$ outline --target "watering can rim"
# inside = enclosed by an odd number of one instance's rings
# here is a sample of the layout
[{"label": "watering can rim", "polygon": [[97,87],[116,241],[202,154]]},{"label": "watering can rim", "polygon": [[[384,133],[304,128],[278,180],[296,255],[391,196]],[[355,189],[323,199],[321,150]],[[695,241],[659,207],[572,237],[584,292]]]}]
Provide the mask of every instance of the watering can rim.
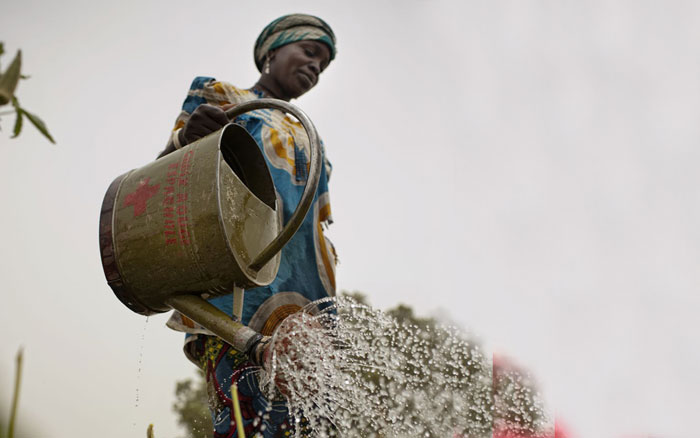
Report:
[{"label": "watering can rim", "polygon": [[120,301],[131,310],[142,315],[150,315],[156,313],[138,300],[135,296],[127,291],[121,270],[116,255],[114,235],[114,207],[122,186],[123,180],[135,170],[132,169],[116,177],[109,186],[105,194],[101,208],[99,227],[99,238],[100,252],[103,270],[109,286]]},{"label": "watering can rim", "polygon": [[277,237],[260,252],[246,268],[254,271],[258,271],[281,250],[299,229],[310,209],[316,193],[320,179],[322,161],[320,140],[315,126],[305,112],[295,105],[282,100],[270,98],[262,98],[238,104],[224,113],[232,120],[239,115],[258,109],[277,109],[291,114],[299,120],[307,134],[309,141],[311,155],[310,160],[311,164],[303,192],[299,202],[294,212]]},{"label": "watering can rim", "polygon": [[[220,136],[218,142],[218,152],[216,160],[216,192],[217,194],[216,201],[218,213],[218,221],[220,229],[225,238],[224,240],[229,252],[234,258],[236,262],[245,272],[250,277],[255,277],[260,270],[252,270],[249,264],[240,259],[239,253],[235,251],[231,244],[231,239],[224,221],[222,194],[221,162],[223,161],[232,171],[231,166],[226,159],[222,151],[222,142],[226,129],[235,129],[240,130],[252,140],[256,148],[258,148],[258,144],[247,131],[244,127],[234,122],[231,122],[223,127],[218,131]],[[273,211],[277,212],[279,204],[276,198],[273,206],[269,205],[266,201],[260,198],[243,180],[234,170],[232,175],[248,188],[250,195]],[[260,152],[263,159],[263,163],[267,171],[267,178],[274,191],[275,186],[267,163],[264,158],[264,153]],[[267,282],[259,283],[259,286],[264,286],[274,281],[274,276]],[[276,256],[276,254],[269,260],[267,260],[263,266]]]}]

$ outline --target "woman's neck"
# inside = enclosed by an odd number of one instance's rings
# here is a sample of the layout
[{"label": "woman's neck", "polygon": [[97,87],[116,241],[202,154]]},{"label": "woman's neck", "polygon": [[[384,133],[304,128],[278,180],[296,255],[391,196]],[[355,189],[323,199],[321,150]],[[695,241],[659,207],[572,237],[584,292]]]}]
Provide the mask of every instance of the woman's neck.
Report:
[{"label": "woman's neck", "polygon": [[252,89],[262,93],[263,97],[267,97],[279,99],[286,101],[288,101],[291,99],[280,96],[281,93],[276,92],[273,88],[276,88],[265,83],[264,77],[261,77],[258,81],[252,88]]}]

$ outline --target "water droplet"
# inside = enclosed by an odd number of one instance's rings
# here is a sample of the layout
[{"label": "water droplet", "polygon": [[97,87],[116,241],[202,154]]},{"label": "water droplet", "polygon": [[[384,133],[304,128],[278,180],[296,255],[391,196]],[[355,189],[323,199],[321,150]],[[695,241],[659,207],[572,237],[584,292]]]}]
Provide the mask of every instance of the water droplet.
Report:
[{"label": "water droplet", "polygon": [[145,336],[149,318],[147,315],[146,317],[144,325],[139,344],[139,353],[137,367],[136,383],[135,394],[135,408],[138,408],[140,399],[139,394],[139,387],[140,379],[142,372],[143,353],[144,349],[145,341]]}]

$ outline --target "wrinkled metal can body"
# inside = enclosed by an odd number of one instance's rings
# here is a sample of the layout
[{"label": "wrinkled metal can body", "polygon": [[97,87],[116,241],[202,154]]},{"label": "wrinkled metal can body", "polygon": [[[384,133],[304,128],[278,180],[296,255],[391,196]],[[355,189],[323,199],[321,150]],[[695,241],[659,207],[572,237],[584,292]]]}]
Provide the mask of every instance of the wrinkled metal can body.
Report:
[{"label": "wrinkled metal can body", "polygon": [[230,293],[234,284],[243,288],[267,285],[273,281],[279,267],[279,252],[259,270],[249,268],[251,261],[279,234],[282,224],[273,183],[263,155],[253,138],[240,125],[230,124],[224,128],[185,147],[115,179],[107,191],[103,202],[100,220],[100,246],[103,265],[107,281],[119,299],[133,311],[145,315],[167,311],[172,308],[165,302],[172,296],[193,293],[214,295]]}]

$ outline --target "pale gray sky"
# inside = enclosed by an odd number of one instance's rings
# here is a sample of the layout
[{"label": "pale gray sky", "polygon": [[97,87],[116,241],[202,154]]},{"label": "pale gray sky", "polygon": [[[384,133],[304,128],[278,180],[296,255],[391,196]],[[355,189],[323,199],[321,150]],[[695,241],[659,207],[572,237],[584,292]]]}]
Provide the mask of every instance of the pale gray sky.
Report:
[{"label": "pale gray sky", "polygon": [[338,57],[311,92],[297,101],[316,123],[335,168],[330,187],[335,221],[329,232],[340,253],[339,289],[362,290],[381,309],[407,302],[425,314],[445,314],[480,337],[489,350],[506,354],[534,372],[550,405],[579,437],[601,438],[646,433],[667,437],[693,437],[700,379],[697,312],[700,305],[700,162],[700,4],[692,1],[442,1],[266,2],[264,7],[249,2],[23,1],[2,5],[1,38],[10,54],[22,47],[26,73],[33,75],[17,90],[21,103],[44,118],[59,145],[51,146],[28,125],[19,139],[9,140],[12,118],[3,116],[0,137],[0,229],[4,231],[0,257],[2,341],[0,345],[0,407],[9,405],[15,351],[22,344],[27,354],[20,416],[39,437],[138,437],[154,421],[158,437],[173,437],[177,431],[171,410],[174,382],[194,372],[180,351],[182,337],[164,327],[165,315],[151,317],[148,323],[118,302],[105,283],[98,252],[97,221],[104,190],[117,175],[152,160],[161,150],[193,76],[206,74],[248,88],[257,78],[251,50],[259,31],[272,19],[289,12],[309,12],[327,19],[338,35]]}]

